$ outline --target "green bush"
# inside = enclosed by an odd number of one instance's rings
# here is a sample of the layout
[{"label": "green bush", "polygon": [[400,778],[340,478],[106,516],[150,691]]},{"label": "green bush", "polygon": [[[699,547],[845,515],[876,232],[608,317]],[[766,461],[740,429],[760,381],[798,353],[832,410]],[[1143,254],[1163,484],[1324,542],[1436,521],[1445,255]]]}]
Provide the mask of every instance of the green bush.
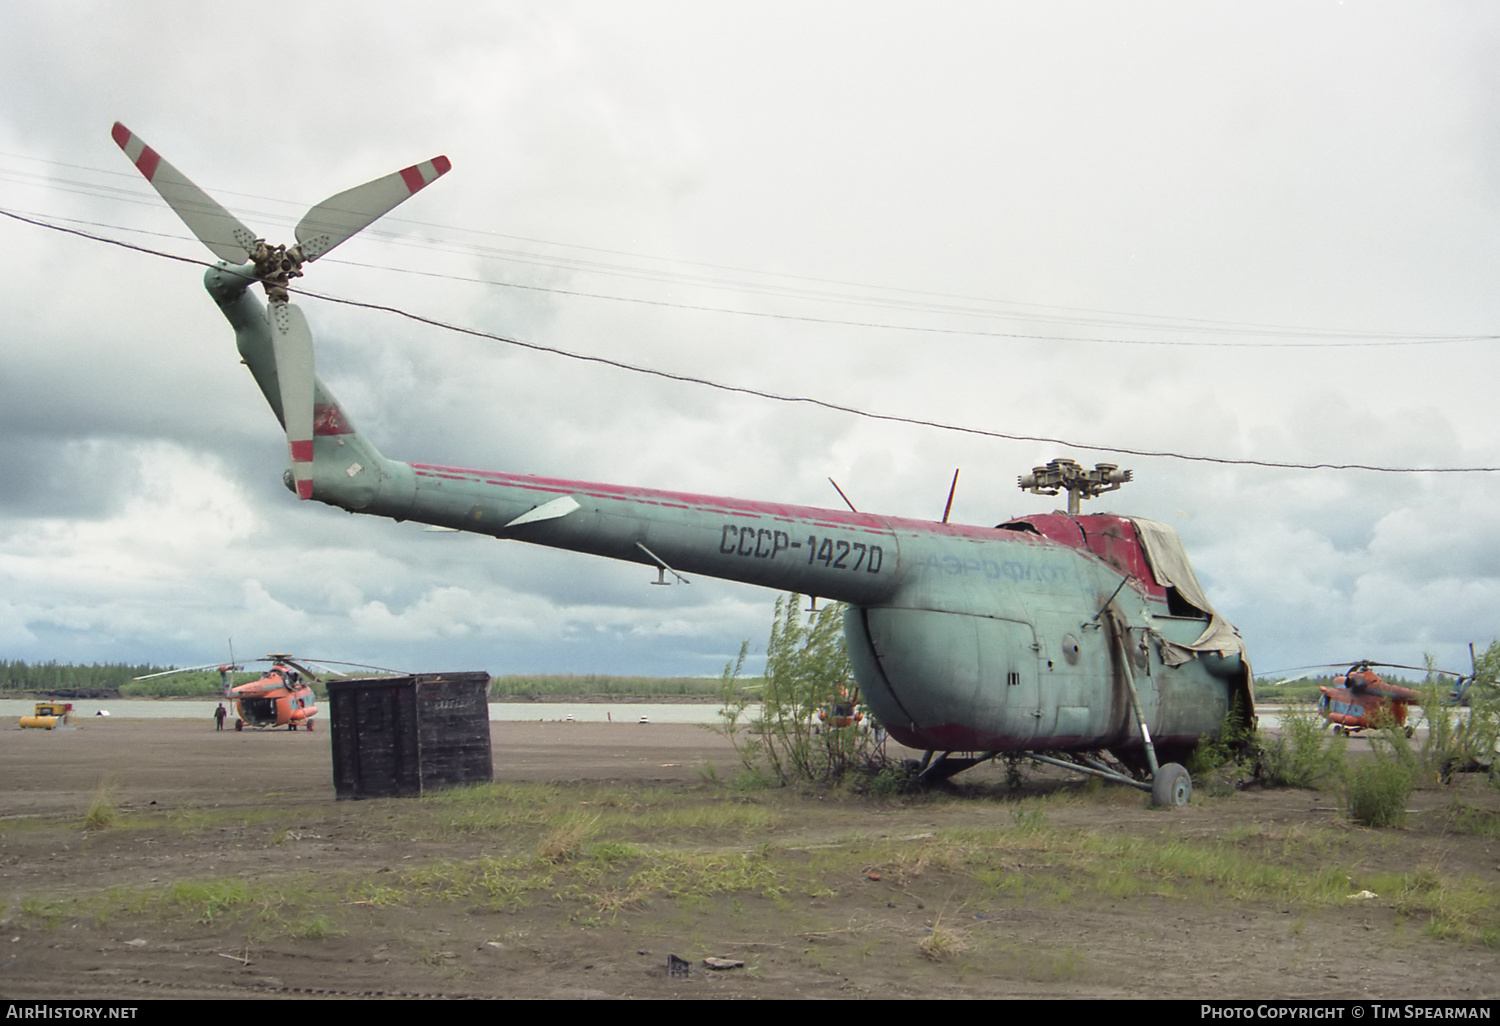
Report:
[{"label": "green bush", "polygon": [[907,761],[890,762],[867,776],[865,788],[868,794],[875,797],[892,797],[913,792],[919,788],[919,774],[917,764]]},{"label": "green bush", "polygon": [[1414,783],[1411,769],[1398,759],[1377,752],[1370,759],[1362,760],[1351,768],[1346,777],[1345,796],[1349,816],[1353,821],[1372,827],[1392,827],[1402,825],[1406,816],[1406,803],[1412,792]]},{"label": "green bush", "polygon": [[1344,791],[1348,814],[1355,822],[1374,827],[1392,827],[1402,825],[1406,815],[1406,804],[1422,771],[1422,763],[1404,728],[1388,718],[1370,736],[1371,756],[1351,766],[1345,778]]},{"label": "green bush", "polygon": [[1287,706],[1281,718],[1281,728],[1278,734],[1268,738],[1261,734],[1259,741],[1258,777],[1269,786],[1303,788],[1315,788],[1342,777],[1348,739],[1341,735],[1327,736],[1322,719],[1308,706]]},{"label": "green bush", "polygon": [[726,667],[720,683],[722,723],[718,729],[731,739],[747,769],[767,773],[779,782],[835,782],[870,763],[873,745],[864,723],[838,728],[822,716],[837,706],[848,706],[858,700],[858,689],[849,663],[842,630],[843,606],[828,604],[803,620],[799,595],[778,598],[767,648],[767,661],[760,702],[747,718],[752,704],[738,680],[749,645],[745,643],[736,662]]},{"label": "green bush", "polygon": [[1247,772],[1247,764],[1257,756],[1255,732],[1247,728],[1240,698],[1236,695],[1217,733],[1203,736],[1187,758],[1184,764],[1192,777],[1194,790],[1207,795],[1223,796],[1235,792]]},{"label": "green bush", "polygon": [[1423,777],[1449,783],[1455,772],[1490,767],[1492,783],[1495,779],[1493,767],[1497,743],[1500,739],[1500,690],[1495,685],[1496,673],[1500,668],[1500,642],[1495,642],[1485,654],[1474,661],[1478,680],[1469,689],[1466,709],[1456,710],[1446,702],[1452,682],[1431,675],[1423,691],[1423,717],[1428,727],[1419,755]]}]

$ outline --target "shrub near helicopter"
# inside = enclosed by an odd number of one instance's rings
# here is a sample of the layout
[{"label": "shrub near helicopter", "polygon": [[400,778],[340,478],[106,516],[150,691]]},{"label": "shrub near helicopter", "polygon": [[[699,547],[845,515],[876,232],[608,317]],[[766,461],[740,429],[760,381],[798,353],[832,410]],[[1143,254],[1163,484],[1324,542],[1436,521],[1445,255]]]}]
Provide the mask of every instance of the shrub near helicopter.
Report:
[{"label": "shrub near helicopter", "polygon": [[[1000,754],[1018,754],[1148,790],[1156,804],[1181,805],[1191,796],[1191,778],[1180,763],[1205,736],[1253,724],[1252,676],[1239,634],[1207,601],[1173,529],[1138,517],[1080,514],[1079,500],[1119,488],[1132,474],[1105,463],[1090,471],[1060,459],[1021,478],[1021,488],[1042,494],[1069,493],[1069,511],[1028,516],[984,527],[533,476],[389,460],[353,425],[315,372],[312,334],[288,287],[304,268],[451,169],[442,156],[339,194],[312,208],[295,229],[296,245],[271,247],[118,122],[113,139],[201,242],[222,261],[207,271],[204,285],[234,329],[239,352],[287,434],[291,462],[283,480],[296,495],[348,510],[603,556],[655,567],[658,585],[694,573],[842,601],[850,661],[867,707],[897,742],[923,751],[921,779],[938,780]],[[250,290],[257,282],[267,293],[264,306]]]}]

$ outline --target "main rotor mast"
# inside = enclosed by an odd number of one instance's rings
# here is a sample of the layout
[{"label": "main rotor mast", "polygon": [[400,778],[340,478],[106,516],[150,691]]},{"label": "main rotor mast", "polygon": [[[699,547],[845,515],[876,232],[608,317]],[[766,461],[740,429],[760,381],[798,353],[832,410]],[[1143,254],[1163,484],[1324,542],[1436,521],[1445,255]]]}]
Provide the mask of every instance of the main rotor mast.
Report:
[{"label": "main rotor mast", "polygon": [[1076,461],[1058,457],[1045,466],[1034,467],[1032,473],[1019,476],[1018,481],[1020,489],[1034,493],[1054,496],[1064,489],[1068,490],[1068,513],[1075,516],[1081,513],[1081,501],[1086,498],[1092,499],[1105,492],[1118,490],[1122,484],[1132,480],[1133,471],[1119,469],[1117,464],[1098,463],[1094,470],[1085,470]]}]

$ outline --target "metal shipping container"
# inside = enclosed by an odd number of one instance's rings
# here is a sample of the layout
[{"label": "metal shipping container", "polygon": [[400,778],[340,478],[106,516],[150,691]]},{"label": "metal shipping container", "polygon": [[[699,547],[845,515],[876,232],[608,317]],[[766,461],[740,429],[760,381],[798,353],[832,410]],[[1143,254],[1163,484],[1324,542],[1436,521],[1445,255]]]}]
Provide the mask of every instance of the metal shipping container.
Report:
[{"label": "metal shipping container", "polygon": [[493,773],[487,697],[489,673],[477,671],[335,681],[328,683],[334,783],[339,799],[416,795],[454,785],[492,781]]}]

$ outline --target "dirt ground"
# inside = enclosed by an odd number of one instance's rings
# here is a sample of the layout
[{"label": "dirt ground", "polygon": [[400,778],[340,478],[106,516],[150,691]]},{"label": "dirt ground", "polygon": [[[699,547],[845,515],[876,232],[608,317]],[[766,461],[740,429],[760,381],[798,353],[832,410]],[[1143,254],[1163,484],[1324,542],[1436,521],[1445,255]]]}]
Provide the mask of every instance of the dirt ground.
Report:
[{"label": "dirt ground", "polygon": [[[476,859],[496,850],[495,835],[449,837],[439,843],[389,837],[381,827],[402,817],[412,799],[339,802],[334,798],[328,732],[214,733],[210,726],[185,721],[116,719],[59,732],[0,730],[0,998],[93,999],[300,997],[944,997],[1453,999],[1481,1003],[1500,995],[1500,949],[1471,941],[1436,938],[1384,896],[1309,910],[1262,899],[1213,903],[1162,893],[1108,895],[1052,889],[1046,901],[1002,896],[953,904],[960,881],[934,865],[924,873],[862,872],[821,893],[778,899],[655,900],[599,920],[569,915],[563,895],[499,909],[461,900],[340,908],[337,928],[318,936],[253,936],[238,922],[197,921],[148,913],[43,920],[25,903],[202,879],[260,879],[305,871],[385,873],[441,859]],[[616,782],[643,792],[704,791],[706,802],[766,803],[775,813],[773,836],[758,839],[811,852],[859,836],[914,840],[954,826],[1001,827],[1017,821],[1018,804],[978,777],[957,800],[897,802],[784,794],[716,797],[706,766],[727,779],[739,766],[727,741],[701,728],[668,724],[492,723],[497,782]],[[1361,869],[1399,875],[1427,865],[1485,895],[1500,885],[1500,844],[1493,829],[1454,832],[1446,815],[1456,797],[1494,821],[1500,801],[1476,779],[1417,792],[1406,828],[1375,831],[1347,825],[1328,792],[1246,790],[1167,812],[1148,810],[1139,792],[1113,787],[1087,801],[1046,801],[1046,824],[1171,844],[1238,831],[1315,861],[1330,843],[1357,844]],[[113,828],[85,830],[84,819],[102,786],[119,819]],[[919,943],[947,929],[958,957],[925,957]],[[713,972],[700,961],[709,954],[745,961],[741,968]],[[666,972],[671,954],[693,963],[685,977]],[[1041,778],[1040,792],[1080,786]],[[208,827],[171,828],[190,814]],[[1047,871],[1017,862],[1010,872]]]}]

